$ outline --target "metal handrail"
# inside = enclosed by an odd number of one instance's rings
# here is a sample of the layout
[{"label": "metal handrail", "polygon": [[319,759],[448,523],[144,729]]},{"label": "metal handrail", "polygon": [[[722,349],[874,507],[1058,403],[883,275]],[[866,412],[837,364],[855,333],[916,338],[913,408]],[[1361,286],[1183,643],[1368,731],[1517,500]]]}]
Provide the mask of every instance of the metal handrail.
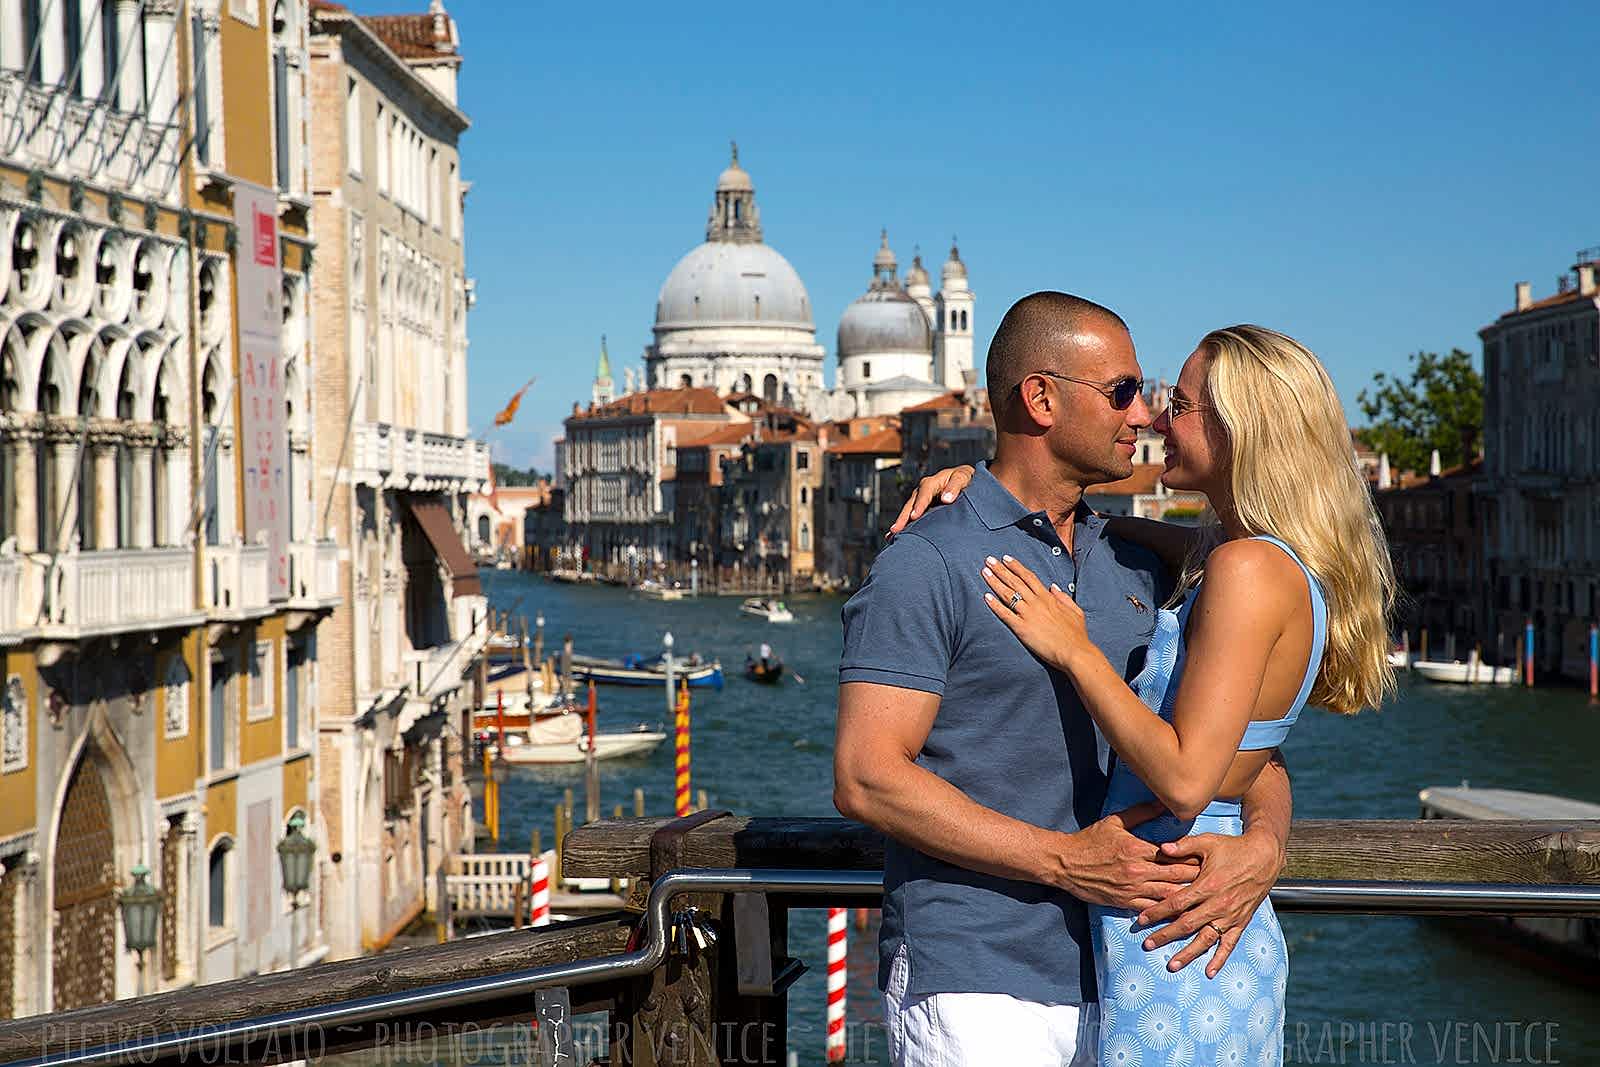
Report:
[{"label": "metal handrail", "polygon": [[[226,1047],[270,1040],[289,1041],[309,1027],[354,1026],[378,1022],[416,1012],[446,1009],[543,989],[642,976],[664,963],[669,950],[670,900],[683,893],[769,893],[831,897],[834,903],[875,903],[883,890],[881,871],[734,869],[676,869],[655,880],[647,900],[637,949],[619,954],[450,982],[108,1044],[73,1049],[14,1062],[21,1067],[103,1067],[151,1062],[164,1055],[178,1055],[193,1046],[215,1053]],[[1600,886],[1559,886],[1457,883],[1341,882],[1294,880],[1281,882],[1271,891],[1274,904],[1279,910],[1333,913],[1492,915],[1600,915]]]}]

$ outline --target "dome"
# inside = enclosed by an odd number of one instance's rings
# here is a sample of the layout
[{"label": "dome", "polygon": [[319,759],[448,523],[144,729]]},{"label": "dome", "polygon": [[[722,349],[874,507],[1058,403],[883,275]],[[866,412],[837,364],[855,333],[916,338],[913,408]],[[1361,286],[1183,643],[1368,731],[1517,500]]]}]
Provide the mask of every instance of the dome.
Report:
[{"label": "dome", "polygon": [[914,287],[929,287],[929,276],[920,259],[920,254],[915,254],[911,268],[907,271],[905,283],[907,289]]},{"label": "dome", "polygon": [[841,317],[837,338],[837,352],[839,360],[862,354],[909,353],[927,356],[932,354],[932,336],[926,315],[920,306],[902,290],[895,288],[873,288],[849,306]]},{"label": "dome", "polygon": [[718,175],[717,191],[753,191],[753,185],[749,174],[735,162]]},{"label": "dome", "polygon": [[659,293],[656,320],[656,329],[733,324],[799,327],[809,330],[814,328],[807,291],[795,270],[781,254],[764,243],[706,242],[686,254],[672,270]]},{"label": "dome", "polygon": [[943,279],[967,278],[967,269],[960,257],[957,245],[953,242],[948,259],[943,265],[941,273]]}]

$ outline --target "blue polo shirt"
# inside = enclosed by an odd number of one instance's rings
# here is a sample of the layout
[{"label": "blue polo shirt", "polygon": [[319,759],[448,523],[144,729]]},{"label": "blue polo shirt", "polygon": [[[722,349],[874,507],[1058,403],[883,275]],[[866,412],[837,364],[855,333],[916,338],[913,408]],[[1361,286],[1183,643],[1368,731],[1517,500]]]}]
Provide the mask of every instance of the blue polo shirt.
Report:
[{"label": "blue polo shirt", "polygon": [[[980,463],[969,487],[953,504],[934,508],[880,552],[865,583],[843,608],[845,638],[839,681],[874,683],[940,694],[940,708],[917,762],[987,808],[1040,827],[1073,832],[1099,819],[1108,781],[1110,747],[1083,707],[1068,678],[1041,663],[984,604],[984,556],[1009,554],[1074,596],[1085,612],[1090,637],[1130,681],[1140,670],[1168,579],[1154,554],[1106,533],[1104,520],[1081,504],[1075,519],[1072,553],[1066,551],[1046,513],[1029,511]],[[886,851],[879,985],[885,987],[892,962],[903,946],[909,957],[908,997],[945,992],[998,992],[1039,1003],[1085,1003],[1097,998],[1086,906],[1066,893],[1042,885],[972,872],[891,840]]]}]

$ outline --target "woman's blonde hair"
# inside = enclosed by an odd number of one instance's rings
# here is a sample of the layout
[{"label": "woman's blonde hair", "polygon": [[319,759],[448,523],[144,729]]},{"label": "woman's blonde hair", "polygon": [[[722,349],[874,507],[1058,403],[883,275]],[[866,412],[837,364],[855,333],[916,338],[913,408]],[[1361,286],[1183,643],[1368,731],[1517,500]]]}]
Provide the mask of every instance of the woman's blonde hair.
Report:
[{"label": "woman's blonde hair", "polygon": [[[1204,403],[1215,412],[1226,435],[1235,518],[1249,535],[1271,535],[1290,545],[1320,582],[1327,605],[1327,633],[1323,659],[1308,702],[1345,715],[1380,705],[1395,689],[1395,676],[1387,658],[1396,584],[1386,539],[1365,480],[1356,463],[1350,433],[1334,385],[1317,357],[1289,336],[1247,323],[1208,333],[1198,347],[1209,355]],[[1190,585],[1199,577],[1193,564],[1183,584]]]}]

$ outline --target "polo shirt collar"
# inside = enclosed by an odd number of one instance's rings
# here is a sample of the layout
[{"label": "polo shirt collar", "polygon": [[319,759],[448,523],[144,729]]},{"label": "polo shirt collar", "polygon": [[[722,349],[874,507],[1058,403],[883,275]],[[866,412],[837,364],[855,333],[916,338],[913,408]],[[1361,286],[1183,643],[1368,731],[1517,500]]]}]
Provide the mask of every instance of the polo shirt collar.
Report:
[{"label": "polo shirt collar", "polygon": [[[962,493],[986,527],[992,531],[1020,524],[1023,520],[1042,513],[1031,512],[990,473],[987,461],[981,461],[976,465],[973,479]],[[1081,498],[1075,512],[1075,523],[1083,525],[1087,531],[1096,537],[1100,536],[1104,527],[1104,519],[1093,511]]]}]

